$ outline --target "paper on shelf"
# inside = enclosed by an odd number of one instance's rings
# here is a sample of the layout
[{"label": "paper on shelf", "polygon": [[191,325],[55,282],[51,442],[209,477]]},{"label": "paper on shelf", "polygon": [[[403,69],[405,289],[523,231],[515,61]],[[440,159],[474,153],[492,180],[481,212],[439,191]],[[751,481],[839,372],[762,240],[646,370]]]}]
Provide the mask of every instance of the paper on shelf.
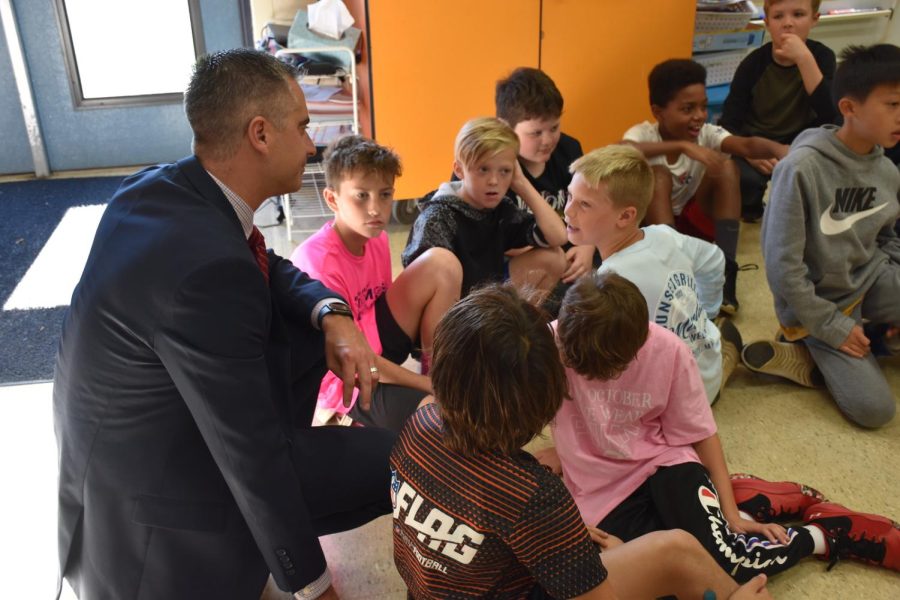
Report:
[{"label": "paper on shelf", "polygon": [[337,40],[341,39],[345,31],[351,27],[355,21],[342,0],[321,0],[308,6],[308,25],[311,30],[321,35]]}]

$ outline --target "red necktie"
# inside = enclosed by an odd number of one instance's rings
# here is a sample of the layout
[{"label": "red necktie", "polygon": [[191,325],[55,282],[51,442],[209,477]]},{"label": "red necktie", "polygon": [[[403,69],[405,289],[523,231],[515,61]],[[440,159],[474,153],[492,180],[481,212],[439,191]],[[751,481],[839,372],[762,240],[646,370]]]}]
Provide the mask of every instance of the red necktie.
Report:
[{"label": "red necktie", "polygon": [[253,226],[252,232],[247,241],[250,248],[253,252],[257,263],[267,283],[269,282],[268,261],[264,237],[256,226]]}]

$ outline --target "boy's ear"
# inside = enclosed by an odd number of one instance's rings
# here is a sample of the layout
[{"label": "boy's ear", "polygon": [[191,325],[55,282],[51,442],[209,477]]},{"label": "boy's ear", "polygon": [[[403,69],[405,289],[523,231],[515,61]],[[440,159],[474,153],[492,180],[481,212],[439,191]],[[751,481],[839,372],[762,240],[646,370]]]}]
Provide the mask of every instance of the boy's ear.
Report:
[{"label": "boy's ear", "polygon": [[637,209],[633,206],[628,206],[621,210],[619,217],[620,224],[624,227],[625,226],[629,226],[637,220]]},{"label": "boy's ear", "polygon": [[839,110],[843,117],[851,116],[855,113],[856,109],[856,101],[849,97],[845,96],[840,98],[837,104]]},{"label": "boy's ear", "polygon": [[461,164],[458,160],[454,160],[453,167],[453,172],[456,177],[460,180],[464,180],[464,172],[463,168]]},{"label": "boy's ear", "polygon": [[337,194],[333,188],[329,187],[325,187],[323,190],[323,197],[329,209],[336,213],[338,210],[337,202],[336,198]]},{"label": "boy's ear", "polygon": [[651,103],[650,108],[651,108],[651,112],[655,120],[659,121],[659,114],[662,112],[663,108],[655,104]]}]

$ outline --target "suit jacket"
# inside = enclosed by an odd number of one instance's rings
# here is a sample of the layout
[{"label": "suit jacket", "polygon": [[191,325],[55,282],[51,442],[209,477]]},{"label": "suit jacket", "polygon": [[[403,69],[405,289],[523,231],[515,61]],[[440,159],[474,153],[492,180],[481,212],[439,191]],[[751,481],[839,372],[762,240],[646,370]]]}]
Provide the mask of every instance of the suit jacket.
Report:
[{"label": "suit jacket", "polygon": [[[152,167],[125,180],[101,219],[83,275],[76,289],[63,328],[54,386],[54,421],[60,456],[59,503],[59,553],[61,572],[84,599],[214,598],[257,599],[270,571],[282,589],[297,590],[321,575],[326,565],[304,499],[295,464],[289,422],[298,409],[291,401],[292,370],[305,359],[292,339],[245,239],[235,211],[194,156],[174,164]],[[337,295],[296,270],[286,261],[271,256],[273,287],[288,290],[297,316],[293,326],[297,336],[315,336],[308,317],[318,300]]]}]

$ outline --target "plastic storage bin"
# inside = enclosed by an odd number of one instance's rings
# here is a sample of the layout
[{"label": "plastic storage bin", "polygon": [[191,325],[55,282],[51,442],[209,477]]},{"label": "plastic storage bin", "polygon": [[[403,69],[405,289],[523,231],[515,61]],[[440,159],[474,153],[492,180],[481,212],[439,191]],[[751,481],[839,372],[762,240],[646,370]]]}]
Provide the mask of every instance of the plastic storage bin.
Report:
[{"label": "plastic storage bin", "polygon": [[737,10],[708,10],[698,9],[696,13],[695,26],[695,33],[701,33],[730,31],[744,29],[748,24],[758,13],[756,6],[749,0],[745,0],[734,6]]},{"label": "plastic storage bin", "polygon": [[765,28],[757,25],[752,25],[746,29],[734,31],[725,31],[705,33],[695,33],[693,41],[693,53],[720,51],[728,51],[753,48],[759,47],[762,43],[765,35]]},{"label": "plastic storage bin", "polygon": [[707,86],[714,86],[730,83],[738,66],[747,53],[745,49],[740,51],[718,52],[697,55],[693,56],[693,60],[703,65],[707,70],[707,78],[706,82]]}]

